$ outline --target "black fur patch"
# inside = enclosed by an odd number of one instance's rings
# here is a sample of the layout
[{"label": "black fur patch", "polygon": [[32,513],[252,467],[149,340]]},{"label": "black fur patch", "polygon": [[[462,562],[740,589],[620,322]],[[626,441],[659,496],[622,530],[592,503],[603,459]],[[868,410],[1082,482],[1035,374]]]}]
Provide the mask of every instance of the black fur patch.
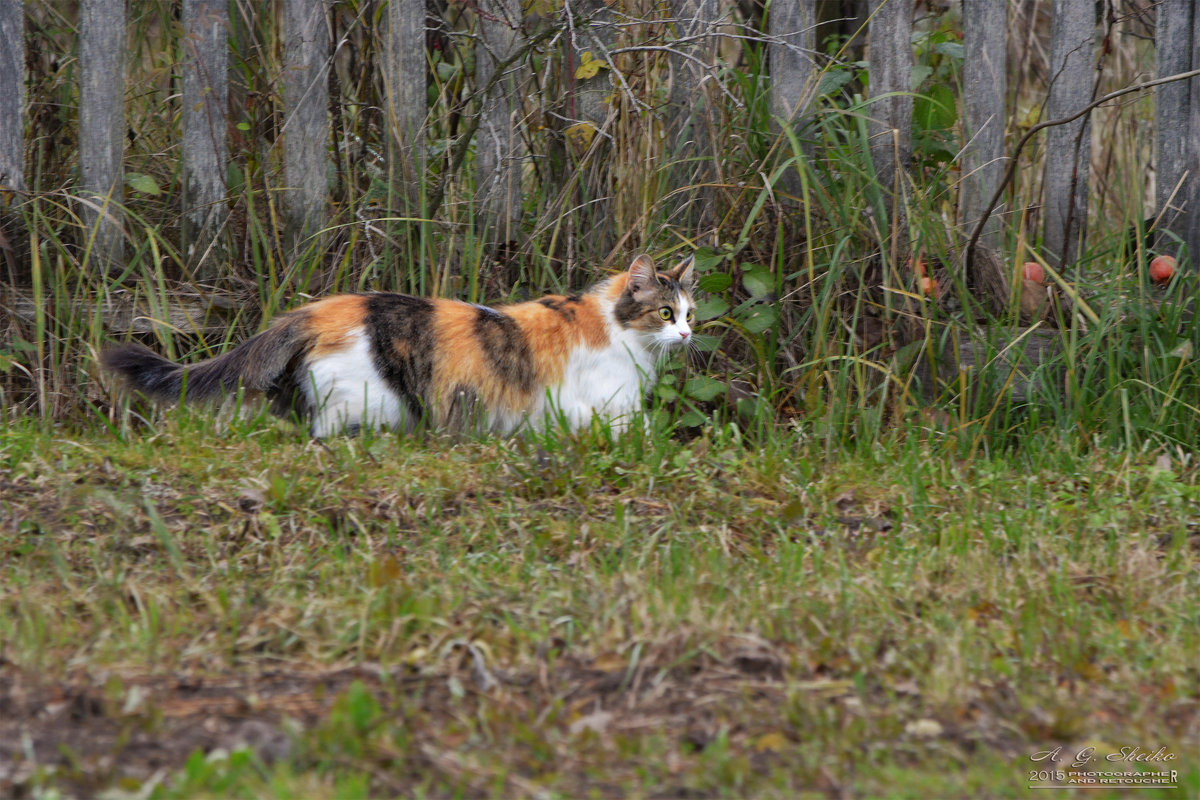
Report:
[{"label": "black fur patch", "polygon": [[626,327],[635,320],[641,317],[648,311],[644,304],[638,302],[630,293],[627,292],[622,294],[614,307],[614,316],[616,320],[621,326]]},{"label": "black fur patch", "polygon": [[424,414],[432,383],[435,346],[434,322],[434,304],[426,299],[391,293],[381,293],[369,296],[367,302],[366,323],[374,364],[389,385],[403,400],[414,418],[420,418]]},{"label": "black fur patch", "polygon": [[169,398],[178,398],[182,385],[181,379],[183,368],[140,344],[131,343],[107,348],[101,353],[100,360],[105,369],[121,374],[128,382],[131,387],[148,395]]},{"label": "black fur patch", "polygon": [[[649,314],[654,313],[662,306],[676,307],[676,298],[682,292],[679,283],[675,280],[660,273],[655,276],[654,286],[644,287],[635,292],[626,289],[615,304],[613,312],[615,320],[623,327],[629,327],[636,321]],[[653,321],[659,322],[656,314]]]},{"label": "black fur patch", "polygon": [[548,296],[536,301],[541,305],[561,315],[568,322],[573,322],[576,314],[575,306],[582,302],[581,296],[577,295],[569,295],[565,297]]},{"label": "black fur patch", "polygon": [[517,324],[512,318],[490,308],[480,307],[476,317],[474,332],[493,372],[499,379],[525,393],[534,391],[536,382],[530,349],[524,335]]}]

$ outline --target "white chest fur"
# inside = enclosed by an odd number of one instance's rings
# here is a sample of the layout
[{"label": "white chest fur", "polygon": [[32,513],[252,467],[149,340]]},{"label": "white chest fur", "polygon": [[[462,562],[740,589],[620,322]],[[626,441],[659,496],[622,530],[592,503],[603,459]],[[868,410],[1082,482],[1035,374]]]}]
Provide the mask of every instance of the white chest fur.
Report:
[{"label": "white chest fur", "polygon": [[613,331],[609,345],[600,349],[579,348],[571,354],[565,368],[562,383],[549,394],[552,405],[548,412],[561,414],[569,427],[575,429],[588,425],[594,415],[606,418],[616,429],[625,428],[631,415],[641,411],[644,395],[656,380],[655,360],[636,333],[629,331]]}]

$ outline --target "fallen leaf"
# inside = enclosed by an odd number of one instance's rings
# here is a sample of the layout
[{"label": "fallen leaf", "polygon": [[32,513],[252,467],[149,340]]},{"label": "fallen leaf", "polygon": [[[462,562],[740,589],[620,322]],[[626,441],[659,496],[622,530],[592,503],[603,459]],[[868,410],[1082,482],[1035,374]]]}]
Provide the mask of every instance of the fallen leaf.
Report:
[{"label": "fallen leaf", "polygon": [[933,719],[927,718],[923,718],[908,722],[905,727],[905,733],[916,738],[929,739],[940,737],[943,732],[943,727],[940,723]]},{"label": "fallen leaf", "polygon": [[599,710],[574,720],[569,727],[569,732],[572,736],[577,735],[585,731],[592,731],[598,734],[602,734],[606,731],[615,716],[610,712]]},{"label": "fallen leaf", "polygon": [[764,734],[759,737],[754,745],[754,749],[759,752],[782,752],[788,745],[788,740],[782,733],[775,731]]}]

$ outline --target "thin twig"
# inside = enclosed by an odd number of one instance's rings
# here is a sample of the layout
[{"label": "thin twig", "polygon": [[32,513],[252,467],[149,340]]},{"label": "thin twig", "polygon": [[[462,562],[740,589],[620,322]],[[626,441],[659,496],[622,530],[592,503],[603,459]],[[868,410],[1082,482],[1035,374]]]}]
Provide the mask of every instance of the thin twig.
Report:
[{"label": "thin twig", "polygon": [[1141,83],[1111,92],[1093,101],[1069,116],[1039,123],[1028,130],[1017,143],[1003,177],[975,226],[966,247],[965,256],[967,265],[973,263],[975,250],[986,222],[995,208],[1006,187],[1013,179],[1022,149],[1033,136],[1046,128],[1067,124],[1089,113],[1100,105],[1125,95],[1173,82],[1200,76],[1200,69],[1189,71]]}]

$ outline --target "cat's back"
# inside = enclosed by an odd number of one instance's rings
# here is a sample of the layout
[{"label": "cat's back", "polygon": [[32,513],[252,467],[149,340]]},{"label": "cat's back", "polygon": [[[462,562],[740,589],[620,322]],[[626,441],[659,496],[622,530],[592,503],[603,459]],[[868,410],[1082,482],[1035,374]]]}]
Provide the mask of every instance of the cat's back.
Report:
[{"label": "cat's back", "polygon": [[359,332],[376,342],[406,342],[410,348],[415,345],[446,349],[462,357],[472,350],[500,361],[518,357],[536,359],[567,355],[572,348],[582,345],[597,348],[607,345],[609,336],[603,297],[592,294],[551,295],[525,302],[492,306],[440,298],[427,298],[391,292],[373,292],[337,295],[318,300],[284,317],[302,315],[318,349],[330,353]]},{"label": "cat's back", "polygon": [[[309,356],[309,368],[323,375],[323,366],[335,367],[336,376],[368,361],[387,390],[401,398],[430,404],[449,415],[449,402],[467,392],[489,407],[524,414],[547,389],[560,384],[573,356],[580,351],[604,349],[609,343],[603,294],[552,295],[521,303],[489,306],[450,299],[426,298],[397,293],[340,294],[311,303],[295,313],[304,314],[313,343]],[[360,373],[354,369],[350,377],[360,381]]]}]

